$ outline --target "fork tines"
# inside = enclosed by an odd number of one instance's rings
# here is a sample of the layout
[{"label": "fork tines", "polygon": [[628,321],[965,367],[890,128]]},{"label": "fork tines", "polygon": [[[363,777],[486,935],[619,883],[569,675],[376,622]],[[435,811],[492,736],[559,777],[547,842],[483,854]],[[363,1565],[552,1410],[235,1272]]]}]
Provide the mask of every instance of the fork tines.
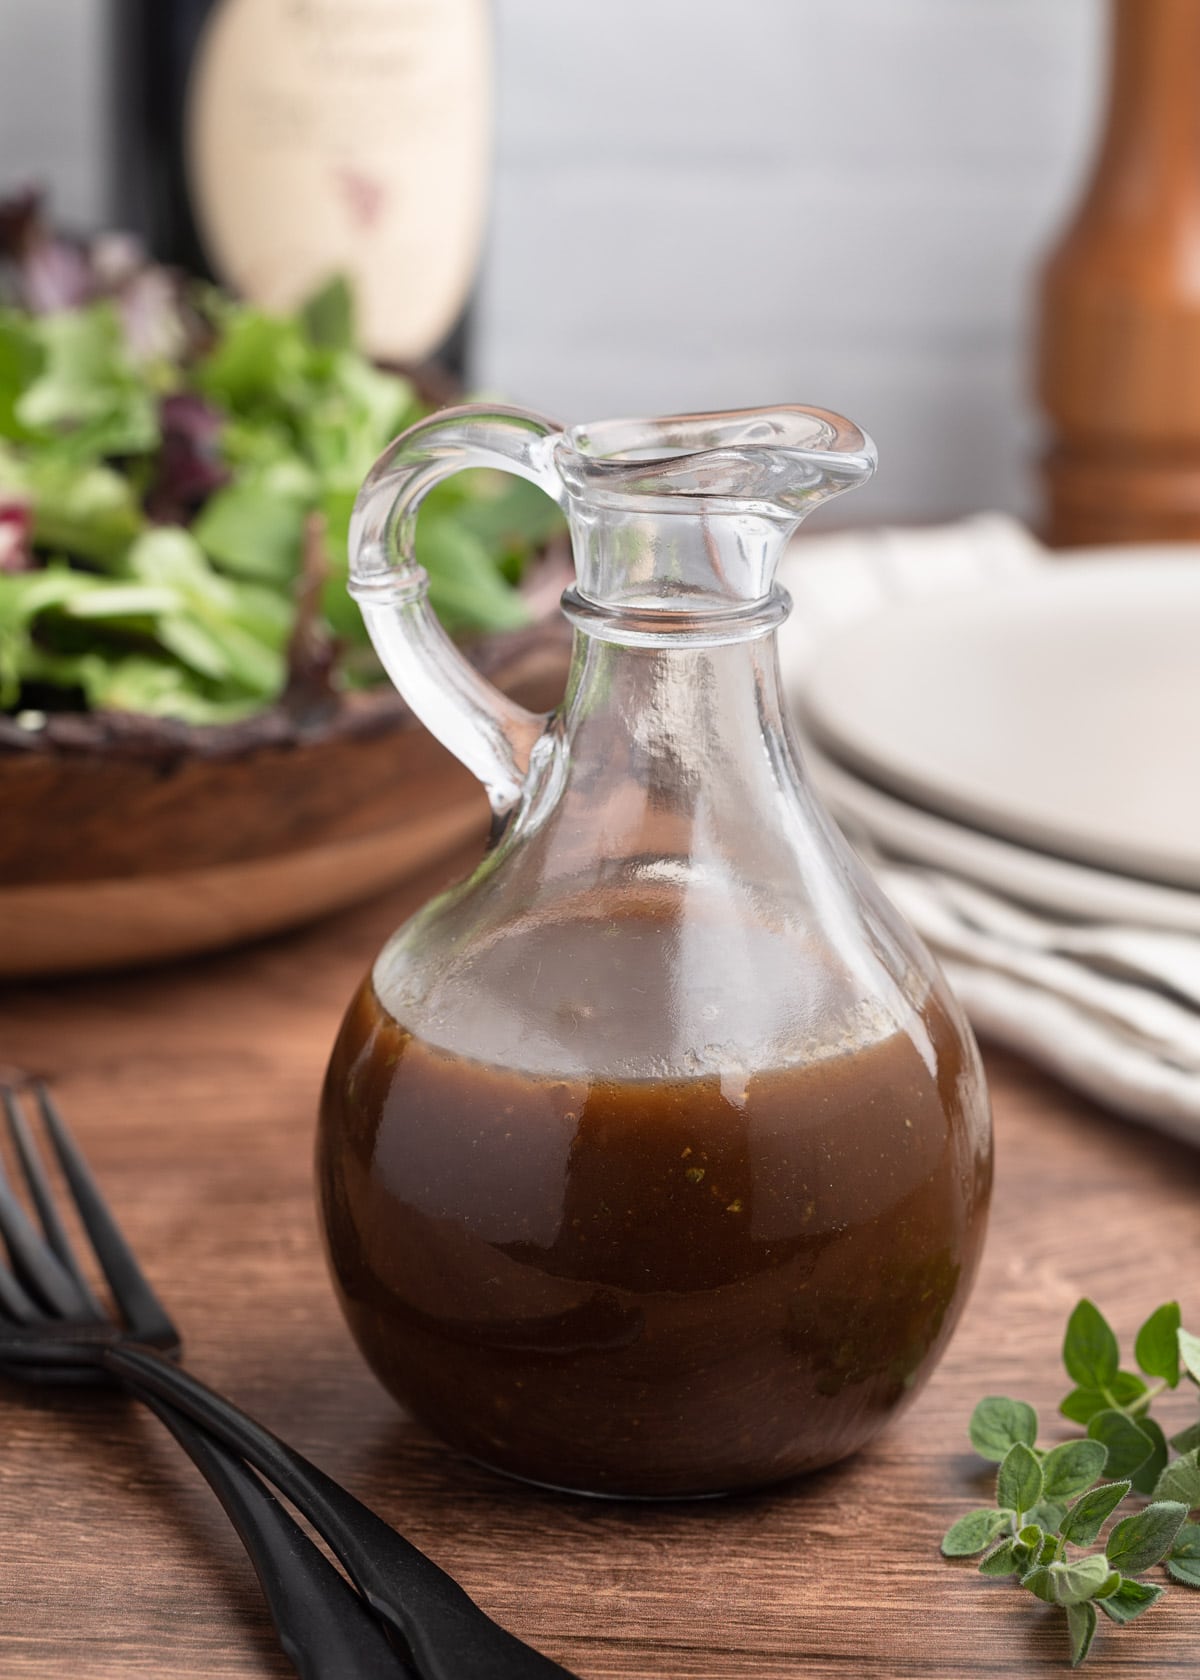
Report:
[{"label": "fork tines", "polygon": [[[88,1282],[60,1216],[50,1178],[16,1086],[3,1085],[0,1097],[16,1160],[41,1230],[29,1216],[11,1181],[0,1165],[0,1235],[8,1252],[10,1268],[0,1267],[0,1312],[16,1323],[28,1326],[51,1322],[96,1324],[112,1321]],[[32,1079],[25,1086],[35,1100],[42,1128],[54,1152],[83,1227],[126,1327],[141,1341],[168,1348],[178,1347],[178,1334],[138,1264],[44,1082]]]}]

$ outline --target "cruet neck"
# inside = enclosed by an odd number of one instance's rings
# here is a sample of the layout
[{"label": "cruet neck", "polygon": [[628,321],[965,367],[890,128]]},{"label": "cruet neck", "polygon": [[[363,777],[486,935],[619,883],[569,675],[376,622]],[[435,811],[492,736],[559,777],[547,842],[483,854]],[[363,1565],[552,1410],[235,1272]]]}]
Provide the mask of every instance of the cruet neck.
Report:
[{"label": "cruet neck", "polygon": [[867,480],[874,468],[876,451],[868,438],[849,421],[821,409],[781,407],[641,420],[618,420],[573,427],[557,437],[552,454],[571,523],[577,582],[566,605],[578,623],[581,615],[599,623],[607,612],[732,615],[770,599],[776,567],[788,538],[813,507]]},{"label": "cruet neck", "polygon": [[569,515],[575,543],[577,584],[564,595],[564,608],[585,637],[643,648],[684,650],[763,637],[785,616],[789,601],[772,580],[785,542],[809,509],[870,477],[875,457],[870,441],[849,422],[820,409],[785,407],[653,420],[612,421],[565,430],[525,410],[469,405],[429,416],[397,437],[372,468],[356,500],[350,524],[350,586],[381,662],[420,721],[482,781],[497,819],[505,820],[518,804],[553,722],[549,715],[529,712],[488,683],[447,637],[429,602],[429,577],[416,558],[416,522],[421,502],[433,487],[463,468],[485,468],[516,473],[552,497]]}]

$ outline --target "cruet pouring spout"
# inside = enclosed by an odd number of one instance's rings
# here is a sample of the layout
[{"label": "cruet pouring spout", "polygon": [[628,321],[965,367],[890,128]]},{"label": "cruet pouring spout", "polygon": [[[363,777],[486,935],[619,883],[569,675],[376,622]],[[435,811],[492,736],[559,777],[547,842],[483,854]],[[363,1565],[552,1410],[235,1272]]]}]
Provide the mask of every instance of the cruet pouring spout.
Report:
[{"label": "cruet pouring spout", "polygon": [[857,426],[833,412],[804,406],[789,405],[651,419],[613,420],[570,428],[556,452],[559,468],[572,494],[610,501],[659,497],[721,502],[731,513],[737,504],[763,516],[794,522],[821,502],[863,482],[875,470],[875,446]]},{"label": "cruet pouring spout", "polygon": [[869,477],[876,461],[872,443],[853,423],[820,408],[784,406],[653,419],[613,420],[566,429],[525,410],[472,406],[442,411],[404,432],[376,462],[359,495],[350,527],[350,585],[382,663],[419,718],[483,781],[497,816],[512,809],[526,777],[531,753],[547,722],[493,691],[449,642],[428,605],[428,579],[414,557],[415,524],[421,501],[434,485],[464,467],[491,467],[527,478],[560,504],[570,523],[577,579],[563,603],[575,623],[601,639],[656,637],[691,619],[693,633],[720,636],[755,627],[765,633],[787,612],[787,597],[773,583],[785,542],[809,510]]},{"label": "cruet pouring spout", "polygon": [[783,546],[801,520],[823,502],[865,481],[875,469],[875,449],[863,432],[839,415],[813,407],[783,406],[645,420],[618,420],[578,426],[564,433],[555,451],[555,465],[565,486],[573,530],[579,592],[586,598],[652,605],[655,600],[691,611],[756,600],[768,594]]}]

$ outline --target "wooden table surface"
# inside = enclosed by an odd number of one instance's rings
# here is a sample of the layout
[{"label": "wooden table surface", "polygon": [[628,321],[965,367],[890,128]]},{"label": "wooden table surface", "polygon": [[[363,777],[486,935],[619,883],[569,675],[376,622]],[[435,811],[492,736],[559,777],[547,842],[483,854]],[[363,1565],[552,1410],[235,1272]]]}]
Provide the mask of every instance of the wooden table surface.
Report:
[{"label": "wooden table surface", "polygon": [[[399,1413],[362,1366],[337,1313],[318,1244],[309,1178],[315,1103],[326,1054],[350,991],[388,931],[439,883],[429,876],[335,921],[252,949],[143,975],[46,984],[0,994],[0,1060],[55,1073],[62,1102],[153,1279],[186,1332],[189,1364],[342,1480],[454,1574],[493,1615],[589,1680],[611,1677],[794,1680],[799,1676],[1034,1676],[1064,1669],[1062,1616],[937,1555],[948,1522],[986,1497],[987,1478],[964,1441],[970,1407],[983,1392],[1010,1392],[1038,1403],[1053,1435],[1061,1325],[1079,1294],[1094,1295],[1126,1339],[1160,1297],[1181,1291],[1186,1321],[1200,1319],[1200,1154],[1108,1117],[1011,1058],[989,1056],[997,1133],[997,1191],[982,1276],[946,1359],[916,1406],[853,1462],[762,1496],[688,1506],[624,1506],[542,1495],[462,1463]],[[156,1422],[115,1395],[64,1395],[0,1388],[0,1673],[4,1678],[285,1676],[248,1567],[215,1502]],[[1200,1667],[1200,1596],[1181,1588],[1132,1628],[1102,1626],[1088,1672],[1132,1677]]]}]

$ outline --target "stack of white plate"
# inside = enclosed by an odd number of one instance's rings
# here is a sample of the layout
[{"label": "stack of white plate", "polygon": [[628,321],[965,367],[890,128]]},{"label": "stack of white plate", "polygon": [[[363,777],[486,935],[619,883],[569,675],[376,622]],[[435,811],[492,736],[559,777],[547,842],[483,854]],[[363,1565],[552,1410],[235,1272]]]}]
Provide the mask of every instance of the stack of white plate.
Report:
[{"label": "stack of white plate", "polygon": [[832,809],[942,959],[978,1027],[1036,1057],[1111,1105],[1200,1139],[1200,549],[1123,549],[1050,559],[1019,527],[995,519],[930,532],[886,533],[799,543],[784,577],[796,600],[796,625],[783,644],[785,673],[812,772]]}]

